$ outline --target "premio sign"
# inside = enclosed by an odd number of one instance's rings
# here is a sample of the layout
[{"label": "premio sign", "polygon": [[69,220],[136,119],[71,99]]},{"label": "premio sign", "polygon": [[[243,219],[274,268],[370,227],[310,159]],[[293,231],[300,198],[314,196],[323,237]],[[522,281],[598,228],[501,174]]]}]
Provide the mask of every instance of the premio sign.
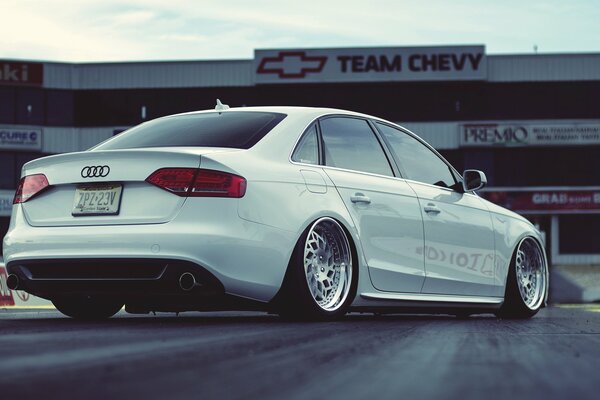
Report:
[{"label": "premio sign", "polygon": [[600,123],[518,123],[472,123],[459,125],[459,142],[461,147],[509,147],[532,146],[555,146],[600,144]]},{"label": "premio sign", "polygon": [[267,83],[312,83],[337,82],[409,81],[462,80],[484,80],[488,77],[484,46],[445,46],[443,47],[413,47],[334,49],[266,50],[255,50],[255,80],[256,84]]}]

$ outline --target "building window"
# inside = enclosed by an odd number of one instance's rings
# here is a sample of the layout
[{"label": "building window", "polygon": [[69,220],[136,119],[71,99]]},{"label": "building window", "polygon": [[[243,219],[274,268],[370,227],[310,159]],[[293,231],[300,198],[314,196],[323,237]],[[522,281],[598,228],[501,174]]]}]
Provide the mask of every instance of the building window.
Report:
[{"label": "building window", "polygon": [[8,230],[10,219],[10,217],[0,217],[0,257],[2,253],[3,240],[2,240],[6,234]]},{"label": "building window", "polygon": [[564,215],[559,217],[559,254],[599,254],[600,252],[600,224],[600,214],[581,214],[579,215]]},{"label": "building window", "polygon": [[16,189],[15,180],[16,174],[15,157],[14,153],[4,152],[0,152],[0,190],[7,189]]}]

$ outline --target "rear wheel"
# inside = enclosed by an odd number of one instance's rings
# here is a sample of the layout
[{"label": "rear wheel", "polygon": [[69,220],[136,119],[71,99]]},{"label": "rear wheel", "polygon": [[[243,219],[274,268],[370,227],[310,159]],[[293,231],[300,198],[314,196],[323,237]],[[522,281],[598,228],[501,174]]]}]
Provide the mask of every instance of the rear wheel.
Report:
[{"label": "rear wheel", "polygon": [[332,319],[344,316],[356,293],[357,281],[357,270],[354,266],[353,259],[353,251],[347,234],[342,226],[332,218],[321,218],[311,225],[298,241],[291,260],[284,284],[279,314],[286,317],[309,319]]},{"label": "rear wheel", "polygon": [[75,297],[64,297],[52,299],[52,302],[57,309],[62,313],[72,318],[86,320],[97,320],[110,318],[114,315],[123,307],[123,303],[116,300],[99,298],[87,296],[79,296]]},{"label": "rear wheel", "polygon": [[547,284],[547,267],[543,252],[537,241],[529,237],[527,237],[521,240],[513,256],[508,274],[504,302],[497,315],[504,318],[529,318],[536,314],[543,305],[546,296]]}]

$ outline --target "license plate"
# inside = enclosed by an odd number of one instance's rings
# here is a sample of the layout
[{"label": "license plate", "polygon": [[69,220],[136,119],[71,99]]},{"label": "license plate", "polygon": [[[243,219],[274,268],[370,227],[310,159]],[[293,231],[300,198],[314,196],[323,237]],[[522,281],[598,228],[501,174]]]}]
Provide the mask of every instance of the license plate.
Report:
[{"label": "license plate", "polygon": [[117,215],[119,212],[122,189],[122,185],[118,184],[97,184],[93,185],[86,185],[78,186],[75,191],[72,214],[74,216],[110,215]]}]

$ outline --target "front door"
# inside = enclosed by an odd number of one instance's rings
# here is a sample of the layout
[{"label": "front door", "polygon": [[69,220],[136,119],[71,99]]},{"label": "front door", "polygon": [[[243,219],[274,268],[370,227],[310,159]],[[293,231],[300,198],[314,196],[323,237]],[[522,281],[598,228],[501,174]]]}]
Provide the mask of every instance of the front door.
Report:
[{"label": "front door", "polygon": [[462,192],[462,186],[456,173],[447,162],[428,146],[410,134],[385,124],[376,123],[376,126],[391,148],[398,164],[418,198],[423,219],[425,244],[422,250],[425,260],[426,279],[421,293],[484,296],[495,296],[494,277],[495,245],[491,216],[483,201],[475,194]]},{"label": "front door", "polygon": [[450,189],[414,182],[409,182],[419,198],[424,222],[425,242],[424,252],[425,258],[426,280],[421,292],[426,293],[492,296],[494,292],[494,236],[490,214],[480,198],[473,194],[460,192]]}]

